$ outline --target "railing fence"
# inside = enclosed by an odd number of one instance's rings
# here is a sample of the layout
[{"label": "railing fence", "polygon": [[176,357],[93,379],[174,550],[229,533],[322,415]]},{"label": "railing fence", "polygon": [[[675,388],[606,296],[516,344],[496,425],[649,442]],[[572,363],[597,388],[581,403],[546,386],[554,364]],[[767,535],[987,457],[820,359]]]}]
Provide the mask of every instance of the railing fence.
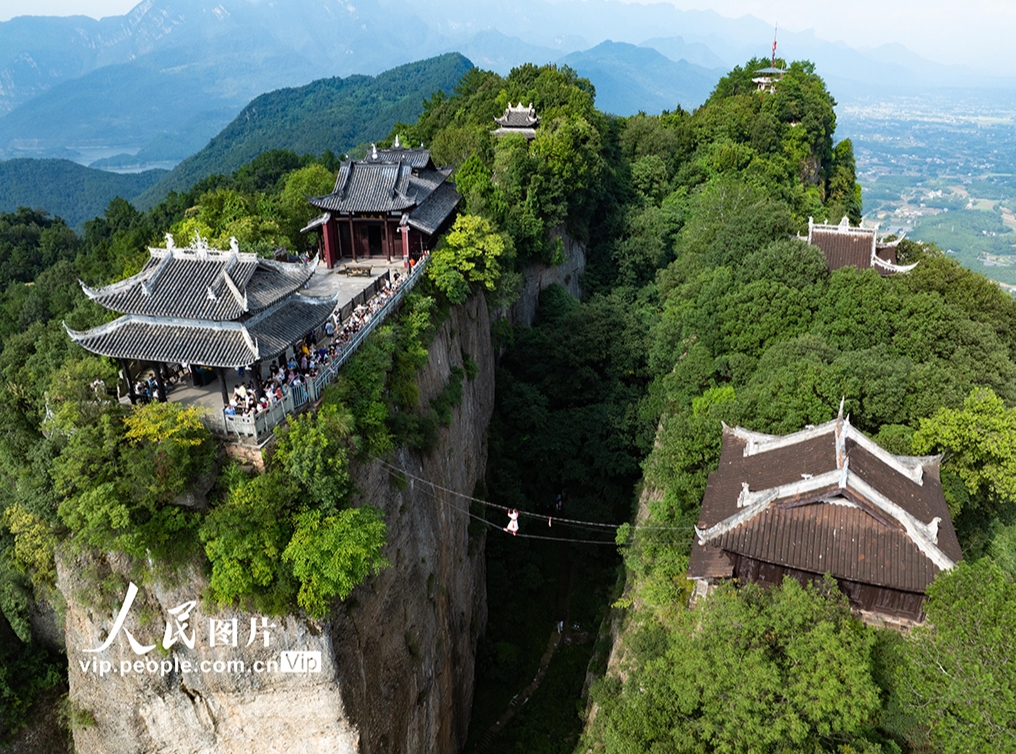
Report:
[{"label": "railing fence", "polygon": [[[216,434],[229,436],[244,444],[258,444],[291,414],[296,413],[317,402],[327,386],[336,379],[338,371],[376,328],[398,305],[420,278],[430,257],[425,255],[412,269],[398,289],[383,306],[354,336],[351,340],[318,376],[300,385],[291,387],[285,392],[282,400],[255,415],[226,415],[224,410],[206,414],[204,420],[210,431]],[[348,320],[357,306],[365,305],[384,288],[389,273],[374,280],[339,310],[340,324]]]}]

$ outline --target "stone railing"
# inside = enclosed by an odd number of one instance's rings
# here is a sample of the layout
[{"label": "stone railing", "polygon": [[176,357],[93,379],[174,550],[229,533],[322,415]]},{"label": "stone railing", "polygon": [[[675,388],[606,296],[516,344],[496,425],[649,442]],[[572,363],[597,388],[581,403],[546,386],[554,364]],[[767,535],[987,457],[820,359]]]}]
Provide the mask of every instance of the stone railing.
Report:
[{"label": "stone railing", "polygon": [[[206,413],[203,420],[213,434],[227,436],[235,442],[250,445],[260,445],[270,434],[274,428],[286,420],[287,416],[299,412],[316,403],[321,397],[326,387],[334,381],[339,370],[373,331],[401,302],[404,296],[419,282],[430,256],[424,256],[411,270],[404,281],[389,299],[352,338],[326,368],[322,369],[316,377],[299,386],[289,388],[285,393],[282,400],[253,415],[227,415],[224,410]],[[348,319],[357,305],[365,304],[382,289],[383,277],[374,282],[340,309],[340,322]],[[373,289],[373,295],[368,296],[367,292]]]}]

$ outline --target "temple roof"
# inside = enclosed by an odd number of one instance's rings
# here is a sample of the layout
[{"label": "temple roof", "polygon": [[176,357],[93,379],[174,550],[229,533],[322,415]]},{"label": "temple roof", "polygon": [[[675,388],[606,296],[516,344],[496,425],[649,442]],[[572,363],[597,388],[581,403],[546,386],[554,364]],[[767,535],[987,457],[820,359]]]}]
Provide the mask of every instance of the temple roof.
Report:
[{"label": "temple roof", "polygon": [[540,123],[540,117],[536,115],[535,109],[531,102],[528,107],[523,106],[521,102],[516,106],[509,104],[502,117],[493,119],[501,126],[507,128],[534,128]]},{"label": "temple roof", "polygon": [[689,566],[689,575],[694,578],[730,577],[733,571],[733,557],[738,555],[789,568],[902,591],[923,593],[939,571],[950,568],[962,555],[938,479],[938,458],[892,456],[849,424],[841,415],[834,421],[785,436],[773,436],[725,426],[719,468],[709,476]]},{"label": "temple roof", "polygon": [[[408,214],[408,224],[428,234],[433,234],[455,210],[461,198],[448,179],[450,168],[417,170],[405,162],[385,162],[379,161],[349,161],[342,164],[337,177],[334,192],[326,196],[309,198],[309,202],[326,213],[351,215],[358,214]],[[323,214],[303,230],[309,231],[329,220]],[[377,150],[378,156],[386,150]]]},{"label": "temple roof", "polygon": [[434,235],[455,210],[462,199],[452,184],[446,182],[441,184],[409,215],[408,224],[412,227],[428,235]]},{"label": "temple roof", "polygon": [[171,235],[166,248],[149,248],[150,258],[140,272],[125,280],[97,289],[81,284],[86,295],[107,309],[118,312],[148,316],[186,318],[217,321],[235,320],[245,314],[261,311],[299,289],[313,274],[316,264],[294,264],[262,259],[253,254],[210,249],[200,241],[194,247],[174,248]]},{"label": "temple roof", "polygon": [[430,152],[421,145],[419,148],[409,148],[401,146],[397,136],[394,147],[378,149],[374,147],[365,157],[364,162],[397,163],[405,163],[415,170],[428,169],[433,170],[435,167],[431,159]]},{"label": "temple roof", "polygon": [[830,271],[847,266],[854,266],[860,269],[874,268],[882,275],[910,272],[916,265],[899,265],[895,263],[895,246],[898,241],[890,243],[880,243],[875,228],[850,227],[848,219],[844,216],[839,225],[817,224],[810,217],[807,242],[821,249]]},{"label": "temple roof", "polygon": [[129,314],[109,323],[85,332],[75,331],[64,325],[70,337],[89,352],[116,358],[171,363],[183,363],[230,368],[245,367],[264,357],[273,357],[323,323],[333,312],[338,299],[337,293],[332,299],[321,299],[295,295],[278,302],[270,308],[239,322],[157,317]]}]

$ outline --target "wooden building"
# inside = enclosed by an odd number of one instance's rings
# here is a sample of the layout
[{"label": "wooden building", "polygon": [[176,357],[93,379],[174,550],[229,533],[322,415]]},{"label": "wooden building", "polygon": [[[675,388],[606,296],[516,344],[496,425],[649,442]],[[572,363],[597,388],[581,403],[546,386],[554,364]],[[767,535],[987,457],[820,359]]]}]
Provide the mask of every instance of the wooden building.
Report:
[{"label": "wooden building", "polygon": [[807,242],[821,249],[830,271],[847,266],[853,266],[859,269],[874,269],[884,276],[899,273],[905,273],[915,268],[917,264],[907,265],[897,265],[896,246],[903,237],[891,242],[879,242],[875,228],[850,227],[848,218],[844,216],[838,225],[816,224],[810,217]]},{"label": "wooden building", "polygon": [[253,367],[259,375],[261,362],[279,356],[313,329],[322,325],[335,308],[339,294],[328,300],[298,294],[313,273],[317,264],[287,263],[258,258],[255,254],[239,253],[234,242],[230,252],[211,249],[200,238],[189,248],[176,248],[169,233],[166,248],[149,248],[150,258],[139,274],[97,290],[80,283],[87,296],[107,309],[124,315],[113,321],[82,333],[64,325],[71,339],[90,352],[119,360],[132,402],[136,400],[131,372],[132,363],[151,364],[158,387],[159,400],[165,400],[166,365],[181,364],[208,367],[216,370],[221,381],[224,406],[228,401],[224,370]]},{"label": "wooden building", "polygon": [[338,173],[333,194],[309,198],[309,202],[324,212],[308,224],[301,232],[320,231],[319,249],[325,264],[330,268],[343,259],[354,262],[372,259],[418,259],[425,250],[431,250],[442,232],[451,224],[461,199],[449,177],[452,168],[435,168],[428,151],[422,147],[414,149],[402,147],[397,140],[395,147],[388,149],[373,148],[365,160],[343,162]]},{"label": "wooden building", "polygon": [[705,593],[716,580],[733,578],[766,584],[779,584],[787,575],[807,583],[830,573],[855,608],[868,620],[921,621],[926,589],[939,571],[951,568],[963,557],[940,486],[938,457],[905,457],[892,455],[850,425],[841,413],[834,421],[785,436],[768,435],[724,426],[719,468],[709,476],[689,565],[689,577],[696,581],[696,593]]},{"label": "wooden building", "polygon": [[498,124],[498,128],[491,131],[494,136],[504,136],[508,134],[515,133],[522,135],[531,141],[536,135],[535,129],[539,126],[540,120],[532,104],[525,108],[520,101],[516,107],[509,104],[502,117],[493,119]]}]

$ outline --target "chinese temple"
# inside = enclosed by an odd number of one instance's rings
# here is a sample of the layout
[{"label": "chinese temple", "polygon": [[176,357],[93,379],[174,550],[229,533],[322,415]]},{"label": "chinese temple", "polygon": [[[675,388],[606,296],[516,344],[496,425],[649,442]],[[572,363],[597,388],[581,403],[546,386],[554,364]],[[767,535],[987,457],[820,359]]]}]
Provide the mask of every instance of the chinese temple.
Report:
[{"label": "chinese temple", "polygon": [[116,320],[81,333],[64,325],[70,337],[88,351],[120,362],[132,402],[137,400],[131,375],[131,362],[150,363],[158,386],[158,399],[166,401],[165,380],[168,365],[187,364],[194,375],[197,366],[215,369],[221,381],[224,405],[228,403],[224,370],[253,367],[260,373],[261,361],[274,359],[312,330],[322,325],[332,312],[338,299],[317,299],[298,293],[314,272],[317,263],[290,263],[267,260],[238,250],[235,240],[228,251],[214,250],[198,237],[190,247],[178,248],[168,233],[166,248],[149,248],[150,257],[139,274],[97,290],[81,283],[85,295],[105,308],[123,315]]},{"label": "chinese temple", "polygon": [[908,272],[915,268],[917,264],[905,265],[897,264],[896,247],[903,236],[891,242],[883,242],[878,239],[876,229],[850,226],[848,218],[844,216],[838,225],[816,224],[810,217],[807,242],[821,249],[830,271],[847,266],[853,266],[862,269],[874,268],[883,276]]},{"label": "chinese temple", "polygon": [[329,195],[309,198],[309,203],[324,212],[308,224],[301,232],[321,231],[319,245],[322,258],[329,269],[343,259],[355,262],[363,260],[402,258],[406,263],[432,249],[441,233],[451,224],[461,199],[449,177],[452,168],[436,168],[427,149],[402,147],[397,137],[394,148],[378,149],[374,145],[365,160],[348,160],[340,166],[333,192]]},{"label": "chinese temple", "polygon": [[497,129],[491,131],[492,134],[498,137],[513,133],[521,134],[531,141],[536,135],[535,130],[540,122],[540,117],[536,113],[532,103],[526,108],[521,102],[516,107],[509,104],[502,117],[493,119],[499,125]]},{"label": "chinese temple", "polygon": [[787,576],[809,583],[830,574],[864,619],[874,622],[922,621],[925,592],[939,572],[951,568],[963,557],[942,490],[939,474],[940,457],[909,457],[890,454],[852,426],[841,408],[839,416],[831,422],[784,436],[770,435],[724,426],[719,468],[709,475],[689,565],[689,577],[696,581],[696,593],[707,593],[710,583],[731,578],[765,584],[779,584]]}]

